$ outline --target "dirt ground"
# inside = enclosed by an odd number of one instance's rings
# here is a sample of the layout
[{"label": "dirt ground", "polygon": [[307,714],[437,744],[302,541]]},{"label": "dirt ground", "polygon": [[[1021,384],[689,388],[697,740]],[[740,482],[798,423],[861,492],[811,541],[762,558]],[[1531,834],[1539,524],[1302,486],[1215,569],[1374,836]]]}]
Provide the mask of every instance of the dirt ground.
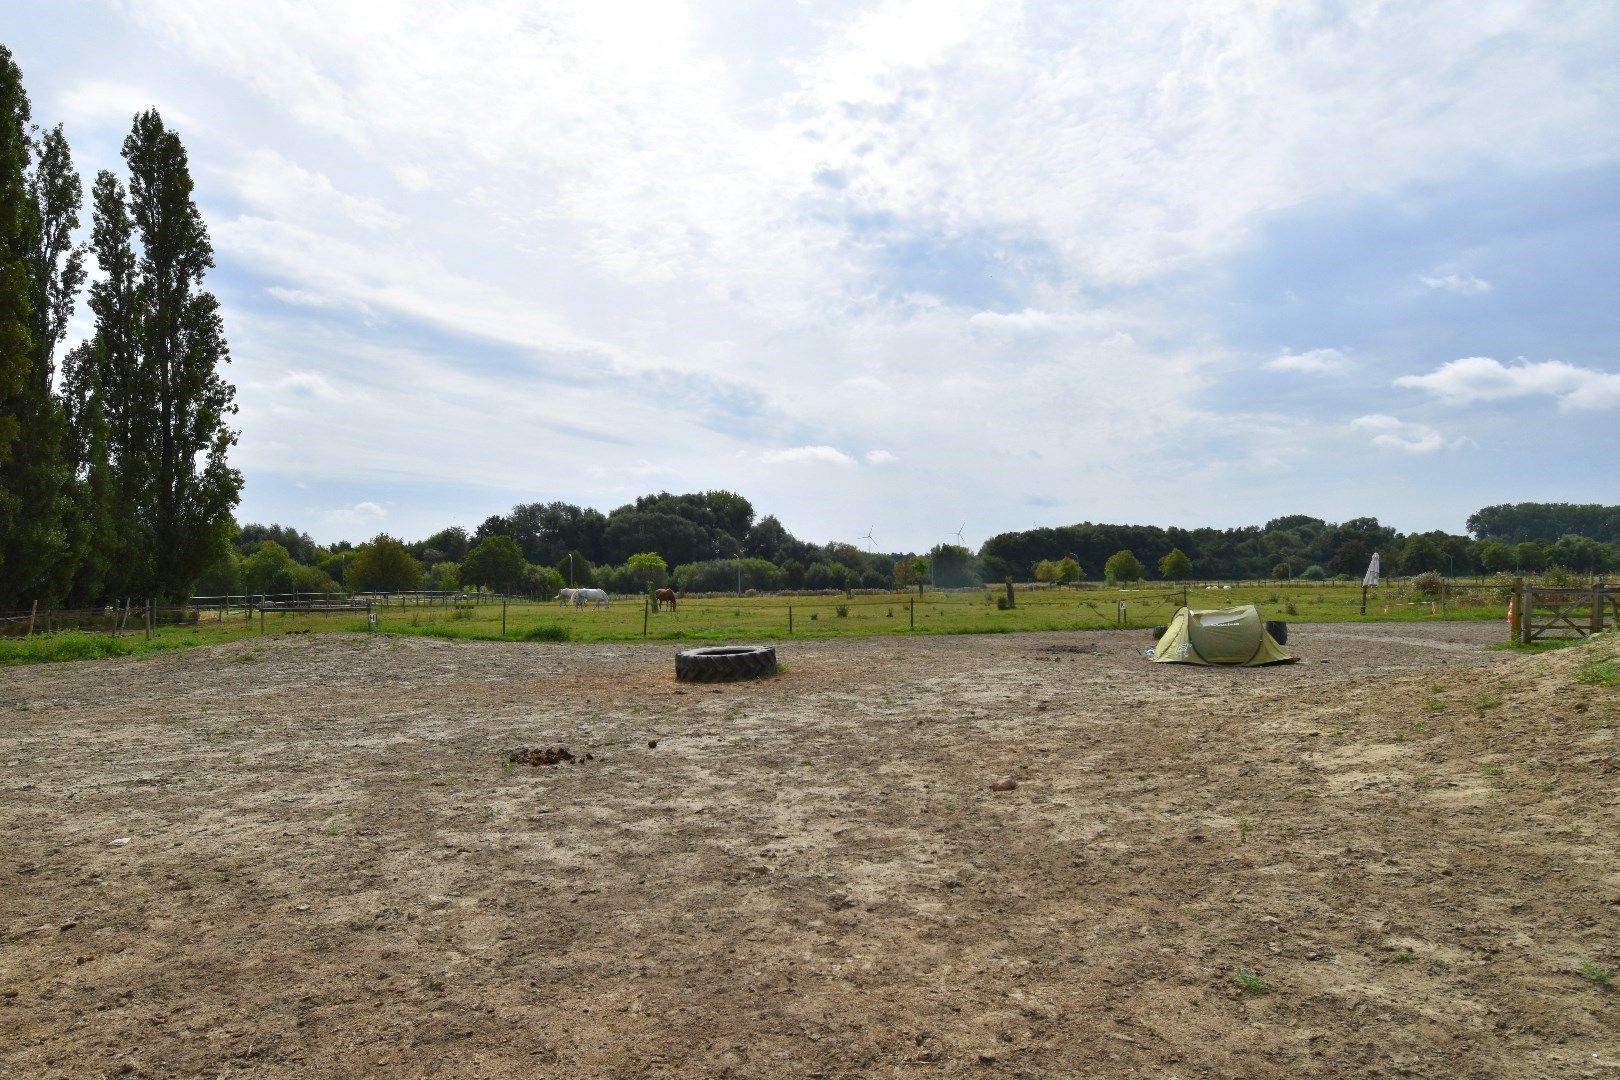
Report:
[{"label": "dirt ground", "polygon": [[[1577,684],[1578,649],[1532,657],[1485,651],[1504,629],[1497,624],[1293,627],[1298,666],[1239,670],[1150,665],[1137,658],[1139,632],[784,642],[785,674],[764,682],[695,688],[674,683],[671,646],[452,643],[423,638],[293,637],[122,660],[0,670],[0,1076],[524,1076],[1620,1076],[1620,991],[1602,985],[1600,968],[1620,973],[1620,688]],[[502,765],[513,748],[567,746],[576,764]]]}]

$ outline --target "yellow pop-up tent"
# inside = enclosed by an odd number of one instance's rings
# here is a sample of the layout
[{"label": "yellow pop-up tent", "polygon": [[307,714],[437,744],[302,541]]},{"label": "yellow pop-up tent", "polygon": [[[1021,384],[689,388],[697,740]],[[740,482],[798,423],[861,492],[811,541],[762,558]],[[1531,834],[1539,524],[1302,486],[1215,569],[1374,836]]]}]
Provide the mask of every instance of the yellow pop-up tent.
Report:
[{"label": "yellow pop-up tent", "polygon": [[1215,610],[1195,611],[1188,608],[1180,609],[1154,648],[1151,660],[1162,663],[1184,663],[1208,666],[1215,665],[1255,666],[1296,662],[1297,658],[1286,654],[1268,631],[1258,608],[1252,604],[1241,607]]}]

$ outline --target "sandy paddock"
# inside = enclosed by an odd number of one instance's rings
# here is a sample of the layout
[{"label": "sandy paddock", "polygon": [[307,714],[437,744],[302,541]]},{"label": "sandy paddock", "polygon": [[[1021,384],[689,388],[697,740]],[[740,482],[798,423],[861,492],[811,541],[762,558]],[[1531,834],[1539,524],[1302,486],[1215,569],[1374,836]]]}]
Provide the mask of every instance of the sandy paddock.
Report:
[{"label": "sandy paddock", "polygon": [[[461,644],[411,638],[289,637],[134,659],[0,670],[0,1075],[885,1076],[1620,1076],[1620,993],[1580,974],[1582,963],[1620,972],[1620,690],[1577,685],[1572,652],[1517,658],[1485,651],[1501,625],[1294,626],[1299,666],[1218,671],[1142,663],[1139,633],[787,642],[777,680],[712,688],[677,687],[669,646]],[[511,748],[557,744],[586,759],[570,766],[502,766]]]}]

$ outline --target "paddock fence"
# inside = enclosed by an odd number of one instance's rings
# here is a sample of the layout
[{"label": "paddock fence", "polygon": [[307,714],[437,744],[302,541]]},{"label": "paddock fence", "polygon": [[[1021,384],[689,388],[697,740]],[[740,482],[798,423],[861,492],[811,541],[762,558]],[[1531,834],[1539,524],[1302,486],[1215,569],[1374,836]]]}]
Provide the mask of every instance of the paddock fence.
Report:
[{"label": "paddock fence", "polygon": [[1512,616],[1512,632],[1514,643],[1526,644],[1553,639],[1586,638],[1620,626],[1620,587],[1597,585],[1589,588],[1526,586],[1517,591]]}]

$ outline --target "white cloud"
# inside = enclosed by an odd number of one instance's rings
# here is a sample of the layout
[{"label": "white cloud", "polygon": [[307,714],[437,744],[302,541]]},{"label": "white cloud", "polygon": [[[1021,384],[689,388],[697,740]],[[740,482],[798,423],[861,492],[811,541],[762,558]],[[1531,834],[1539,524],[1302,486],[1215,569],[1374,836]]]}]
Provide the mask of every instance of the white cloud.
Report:
[{"label": "white cloud", "polygon": [[104,126],[126,130],[137,113],[157,108],[169,127],[197,128],[198,122],[189,112],[176,107],[150,86],[137,86],[124,83],[93,79],[75,83],[60,95],[59,106],[62,119],[72,127],[95,127]]},{"label": "white cloud", "polygon": [[793,463],[818,463],[850,466],[855,464],[855,460],[847,454],[833,447],[825,445],[812,445],[787,449],[766,451],[760,454],[760,460],[768,464]]},{"label": "white cloud", "polygon": [[[1089,514],[1158,514],[1152,449],[1197,439],[1223,417],[1203,404],[1206,366],[1230,362],[1208,316],[1209,284],[1283,210],[1383,199],[1414,186],[1612,161],[1620,151],[1610,89],[1616,11],[1594,4],[1560,17],[1508,0],[1481,17],[1470,0],[1366,7],[1341,16],[1318,5],[1281,5],[1260,18],[1233,18],[1228,4],[865,1],[847,6],[773,5],[769,41],[725,4],[553,5],[497,1],[237,5],[222,19],[215,0],[156,0],[108,10],[129,43],[118,66],[79,86],[75,115],[127,121],[159,89],[197,114],[183,130],[212,234],[243,409],[238,465],[340,485],[377,479],[589,502],[657,476],[748,493],[786,521],[801,507],[810,536],[884,519],[919,531],[949,501],[1001,506],[1010,470],[1041,491],[1094,475]],[[1268,367],[1321,375],[1350,363],[1344,348],[1279,354]],[[289,371],[320,373],[333,397],[311,382],[284,384]],[[786,462],[846,466],[800,470],[780,486]],[[1308,456],[1279,437],[1285,468]],[[855,520],[822,521],[831,506]]]},{"label": "white cloud", "polygon": [[339,395],[324,376],[315,371],[295,371],[290,373],[276,384],[278,389],[291,396],[333,401],[338,400]]},{"label": "white cloud", "polygon": [[279,286],[269,286],[266,290],[267,294],[288,305],[321,310],[345,310],[357,312],[369,318],[375,318],[375,312],[367,305],[347,297]]},{"label": "white cloud", "polygon": [[297,216],[306,219],[321,217],[367,229],[393,229],[403,224],[400,215],[386,208],[376,198],[355,196],[338,190],[327,176],[300,166],[274,150],[263,148],[250,152],[238,160],[230,176],[237,193],[258,213],[278,217]]},{"label": "white cloud", "polygon": [[899,460],[898,456],[886,449],[874,449],[867,452],[864,457],[869,464],[878,465],[893,464]]},{"label": "white cloud", "polygon": [[1563,410],[1601,410],[1620,406],[1620,373],[1610,373],[1558,361],[1503,363],[1489,357],[1469,357],[1447,362],[1429,374],[1401,376],[1394,381],[1397,386],[1425,390],[1452,404],[1505,400],[1538,395],[1555,397]]},{"label": "white cloud", "polygon": [[1441,275],[1420,275],[1420,280],[1424,285],[1433,290],[1447,291],[1463,295],[1475,295],[1491,291],[1492,284],[1469,273],[1460,273],[1454,272]]},{"label": "white cloud", "polygon": [[1058,316],[1031,308],[1026,308],[1019,312],[1002,313],[985,310],[975,313],[969,319],[969,324],[977,328],[1018,332],[1040,331],[1053,329],[1061,323]]},{"label": "white cloud", "polygon": [[388,511],[376,502],[370,501],[362,501],[352,505],[326,511],[324,515],[325,520],[333,525],[366,526],[377,524],[388,517]]},{"label": "white cloud", "polygon": [[1438,429],[1419,423],[1403,421],[1389,415],[1371,414],[1350,421],[1351,428],[1372,433],[1371,444],[1377,447],[1417,455],[1429,454],[1444,449],[1457,449],[1469,444],[1462,438],[1449,440]]},{"label": "white cloud", "polygon": [[1272,370],[1316,374],[1332,374],[1342,372],[1351,365],[1346,352],[1336,348],[1319,348],[1296,354],[1284,347],[1277,357],[1267,362],[1264,367]]}]

